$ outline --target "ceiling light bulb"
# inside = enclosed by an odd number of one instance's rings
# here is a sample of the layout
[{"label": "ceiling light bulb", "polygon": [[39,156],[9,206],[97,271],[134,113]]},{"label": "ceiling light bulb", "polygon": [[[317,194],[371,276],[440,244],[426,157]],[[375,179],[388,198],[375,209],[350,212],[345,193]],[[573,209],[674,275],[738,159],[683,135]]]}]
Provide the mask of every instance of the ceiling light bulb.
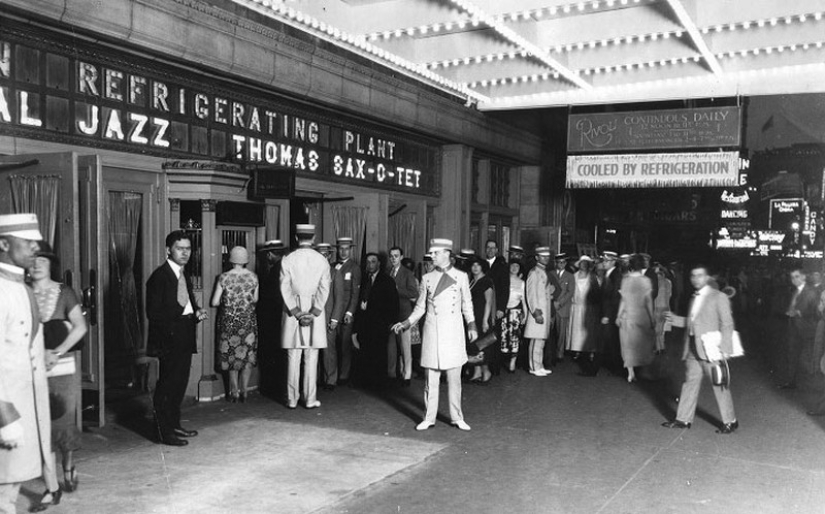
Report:
[{"label": "ceiling light bulb", "polygon": [[743,29],[749,29],[751,26],[751,22],[749,21],[747,21],[743,23],[742,26]]},{"label": "ceiling light bulb", "polygon": [[765,21],[761,19],[756,22],[758,27],[763,28],[765,24]]},{"label": "ceiling light bulb", "polygon": [[557,8],[558,7],[554,6],[549,9],[549,13],[552,17],[553,16],[557,14]]},{"label": "ceiling light bulb", "polygon": [[784,20],[785,24],[791,24],[793,20],[792,19],[789,15],[788,17],[785,17]]},{"label": "ceiling light bulb", "polygon": [[571,11],[571,6],[569,5],[565,5],[563,8],[563,12],[567,14],[569,14]]},{"label": "ceiling light bulb", "polygon": [[820,21],[822,18],[822,14],[821,12],[818,12],[814,13],[814,18],[816,21]]},{"label": "ceiling light bulb", "polygon": [[577,9],[581,12],[582,10],[583,12],[585,8],[585,4],[583,2],[579,2],[577,5]]}]

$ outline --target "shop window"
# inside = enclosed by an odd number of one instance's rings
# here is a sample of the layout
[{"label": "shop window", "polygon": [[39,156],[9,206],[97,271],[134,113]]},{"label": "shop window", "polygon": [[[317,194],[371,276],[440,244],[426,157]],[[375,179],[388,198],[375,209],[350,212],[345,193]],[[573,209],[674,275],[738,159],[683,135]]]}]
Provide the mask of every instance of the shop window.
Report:
[{"label": "shop window", "polygon": [[192,280],[194,289],[203,289],[202,256],[203,252],[202,223],[202,209],[200,200],[189,201],[183,200],[180,203],[180,209],[181,229],[185,231],[190,237],[192,248],[192,253],[187,268]]},{"label": "shop window", "polygon": [[490,205],[500,207],[509,207],[510,178],[509,168],[501,164],[492,162],[490,169]]}]

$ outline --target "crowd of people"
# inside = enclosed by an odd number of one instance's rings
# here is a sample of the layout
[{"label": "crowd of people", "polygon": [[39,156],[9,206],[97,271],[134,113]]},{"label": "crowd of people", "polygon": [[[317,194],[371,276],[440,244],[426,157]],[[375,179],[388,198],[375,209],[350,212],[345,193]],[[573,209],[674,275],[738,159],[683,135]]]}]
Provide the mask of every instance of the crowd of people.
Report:
[{"label": "crowd of people", "polygon": [[[247,399],[251,369],[272,356],[264,351],[274,340],[286,356],[286,407],[319,408],[318,387],[329,394],[341,385],[381,391],[410,387],[413,377],[424,379],[424,417],[415,429],[424,431],[436,424],[441,376],[446,375],[450,424],[470,431],[461,406],[462,384],[486,385],[523,369],[534,377],[548,377],[556,365],[569,358],[583,378],[606,372],[632,383],[650,374],[655,361],[677,338],[685,372],[675,416],[662,426],[686,430],[692,425],[703,377],[710,380],[722,420],[716,432],[727,435],[738,429],[726,361],[743,353],[737,326],[766,326],[742,321],[757,318],[777,321],[776,343],[767,350],[770,362],[778,362],[779,389],[803,387],[825,370],[825,295],[821,272],[794,266],[789,270],[757,265],[714,273],[705,265],[660,264],[644,253],[619,255],[609,250],[575,258],[538,246],[530,256],[514,245],[504,258],[495,240],[487,241],[483,256],[470,249],[457,250],[449,239],[433,239],[419,264],[396,246],[388,249],[386,266],[379,252],[363,252],[360,266],[354,259],[356,246],[350,237],[340,237],[334,245],[317,241],[314,225],[296,225],[297,248],[291,252],[281,240],[268,241],[260,249],[258,274],[246,268],[251,258],[244,247],[230,249],[230,269],[219,275],[209,304],[217,309],[217,369],[227,373],[227,400],[242,403]],[[59,259],[40,235],[35,214],[0,215],[0,463],[0,513],[12,512],[21,483],[42,475],[47,489],[32,510],[43,510],[79,487],[73,454],[79,447],[76,354],[88,328],[73,290],[54,279],[60,269]],[[193,250],[188,233],[174,230],[165,240],[167,259],[147,280],[148,354],[158,358],[160,366],[153,398],[155,425],[160,443],[182,447],[199,432],[181,426],[181,407],[196,346],[196,324],[208,319],[207,311],[198,305],[186,267]],[[825,391],[807,414],[825,416]],[[63,484],[57,479],[56,452],[63,465]]]}]

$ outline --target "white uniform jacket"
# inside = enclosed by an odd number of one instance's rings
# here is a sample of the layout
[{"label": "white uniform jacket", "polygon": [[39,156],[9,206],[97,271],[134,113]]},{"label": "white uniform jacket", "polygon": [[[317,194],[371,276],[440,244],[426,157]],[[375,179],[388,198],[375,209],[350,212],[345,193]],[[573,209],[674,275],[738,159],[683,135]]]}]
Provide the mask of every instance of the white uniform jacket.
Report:
[{"label": "white uniform jacket", "polygon": [[[280,288],[284,303],[284,309],[282,327],[282,347],[286,349],[311,348],[327,348],[325,305],[329,294],[331,278],[329,262],[316,250],[302,246],[282,259],[280,282]],[[300,327],[296,314],[307,311],[315,316],[312,325],[305,327]]]},{"label": "white uniform jacket", "polygon": [[[524,333],[524,338],[529,339],[548,339],[550,335],[550,331],[553,326],[553,317],[552,294],[548,285],[548,278],[546,269],[537,266],[529,272],[526,284],[526,299],[528,310]],[[544,322],[540,324],[536,322],[536,314],[540,311]]]},{"label": "white uniform jacket", "polygon": [[467,362],[464,322],[471,328],[475,329],[475,324],[472,301],[467,274],[451,267],[444,271],[435,270],[423,276],[421,282],[415,308],[405,324],[405,329],[417,322],[426,314],[422,339],[421,366],[425,368],[443,370],[459,367]]},{"label": "white uniform jacket", "polygon": [[0,449],[0,483],[20,483],[42,475],[43,455],[51,457],[51,426],[48,388],[45,370],[43,334],[34,299],[23,282],[22,269],[18,280],[10,280],[11,273],[0,268],[0,429],[15,421],[22,421],[24,438],[15,449]]}]

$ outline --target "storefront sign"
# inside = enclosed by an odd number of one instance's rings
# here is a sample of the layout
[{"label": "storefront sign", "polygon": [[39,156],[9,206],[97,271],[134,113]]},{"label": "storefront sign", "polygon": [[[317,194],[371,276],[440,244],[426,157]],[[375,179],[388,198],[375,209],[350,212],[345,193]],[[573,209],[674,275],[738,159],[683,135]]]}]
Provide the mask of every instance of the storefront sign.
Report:
[{"label": "storefront sign", "polygon": [[644,150],[735,147],[740,145],[740,107],[720,107],[714,108],[682,109],[570,115],[568,121],[568,152],[580,153],[606,152],[624,150]]},{"label": "storefront sign", "polygon": [[325,109],[292,102],[269,91],[237,85],[215,75],[195,73],[73,40],[70,44],[50,40],[51,34],[30,35],[28,31],[3,28],[0,32],[0,129],[23,136],[176,158],[197,158],[292,169],[300,176],[427,195],[438,195],[437,146],[432,142]]},{"label": "storefront sign", "polygon": [[804,213],[804,200],[800,198],[793,199],[776,199],[770,200],[769,215],[769,229],[784,230],[794,229],[793,224],[796,223],[795,230],[800,231],[802,228]]},{"label": "storefront sign", "polygon": [[716,152],[711,153],[637,154],[613,155],[568,156],[566,182],[567,188],[652,188],[675,187],[716,187],[733,186],[738,183],[738,152]]}]

